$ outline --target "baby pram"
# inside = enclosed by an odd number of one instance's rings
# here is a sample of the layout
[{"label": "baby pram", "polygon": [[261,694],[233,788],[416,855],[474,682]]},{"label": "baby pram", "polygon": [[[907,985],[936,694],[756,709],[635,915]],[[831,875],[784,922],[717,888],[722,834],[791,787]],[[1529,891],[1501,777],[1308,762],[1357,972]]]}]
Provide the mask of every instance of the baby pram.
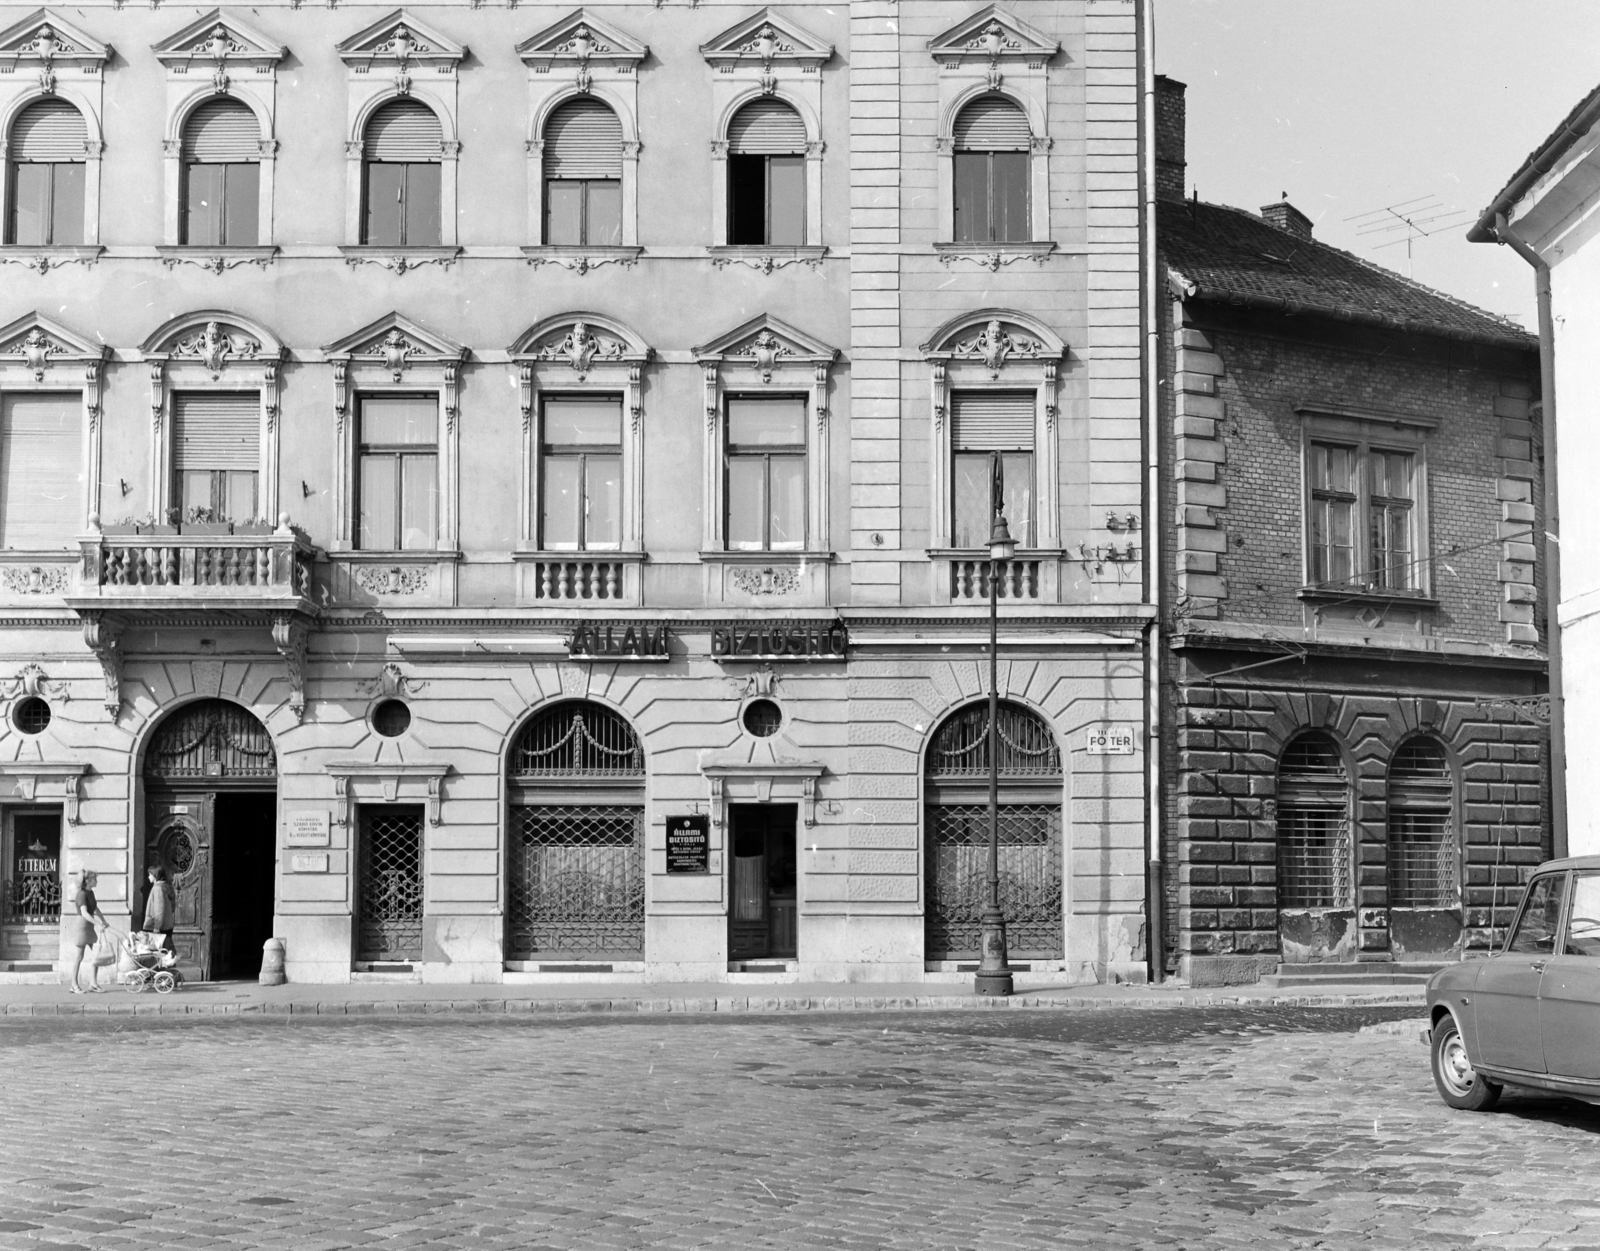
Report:
[{"label": "baby pram", "polygon": [[135,931],[122,941],[123,953],[133,966],[122,973],[122,979],[130,992],[137,993],[153,988],[158,994],[171,993],[182,981],[182,976],[177,967],[177,954],[161,945],[161,935]]}]

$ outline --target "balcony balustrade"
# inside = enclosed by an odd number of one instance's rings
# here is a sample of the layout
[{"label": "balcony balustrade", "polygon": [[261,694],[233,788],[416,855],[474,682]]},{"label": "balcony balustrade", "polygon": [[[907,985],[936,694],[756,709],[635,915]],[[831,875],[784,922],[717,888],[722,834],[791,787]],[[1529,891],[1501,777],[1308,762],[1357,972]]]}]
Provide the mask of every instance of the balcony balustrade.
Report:
[{"label": "balcony balustrade", "polygon": [[269,533],[181,533],[182,527],[172,527],[173,533],[98,533],[81,540],[81,582],[75,598],[127,603],[145,601],[204,603],[220,600],[235,603],[283,604],[309,600],[312,593],[312,563],[316,550],[304,536],[284,523]]}]

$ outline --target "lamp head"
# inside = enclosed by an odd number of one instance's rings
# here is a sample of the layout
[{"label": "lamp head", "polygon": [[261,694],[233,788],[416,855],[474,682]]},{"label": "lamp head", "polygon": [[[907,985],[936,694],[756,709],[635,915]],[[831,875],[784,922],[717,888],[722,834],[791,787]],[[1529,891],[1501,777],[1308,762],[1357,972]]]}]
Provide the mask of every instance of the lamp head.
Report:
[{"label": "lamp head", "polygon": [[996,513],[989,542],[990,556],[994,561],[1010,561],[1015,555],[1016,545],[1010,533],[1003,513]]}]

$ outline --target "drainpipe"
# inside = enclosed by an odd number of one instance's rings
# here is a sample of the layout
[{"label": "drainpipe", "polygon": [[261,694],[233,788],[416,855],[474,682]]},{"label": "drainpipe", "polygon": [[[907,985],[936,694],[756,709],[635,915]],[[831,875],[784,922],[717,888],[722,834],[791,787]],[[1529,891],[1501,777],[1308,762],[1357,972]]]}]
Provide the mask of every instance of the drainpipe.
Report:
[{"label": "drainpipe", "polygon": [[1143,293],[1141,312],[1145,333],[1143,346],[1146,473],[1143,514],[1145,601],[1157,609],[1145,629],[1146,805],[1145,833],[1148,978],[1153,984],[1164,981],[1164,887],[1162,850],[1163,798],[1160,686],[1162,655],[1161,604],[1161,483],[1159,463],[1160,431],[1160,346],[1156,299],[1156,182],[1153,0],[1142,0],[1138,15],[1143,102],[1140,131],[1143,180],[1143,217],[1141,237]]},{"label": "drainpipe", "polygon": [[1564,696],[1562,681],[1561,632],[1557,614],[1560,601],[1560,564],[1555,371],[1550,267],[1531,246],[1511,231],[1505,212],[1495,214],[1494,235],[1531,265],[1535,271],[1539,330],[1542,424],[1544,447],[1544,525],[1543,544],[1545,570],[1548,670],[1550,714],[1552,855],[1556,858],[1566,857],[1568,849]]}]

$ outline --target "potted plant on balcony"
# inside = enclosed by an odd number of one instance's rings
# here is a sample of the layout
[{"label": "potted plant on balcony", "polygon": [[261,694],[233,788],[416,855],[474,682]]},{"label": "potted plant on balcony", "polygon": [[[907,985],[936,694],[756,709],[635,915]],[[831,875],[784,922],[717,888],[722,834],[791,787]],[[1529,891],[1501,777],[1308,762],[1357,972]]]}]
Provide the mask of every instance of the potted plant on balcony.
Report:
[{"label": "potted plant on balcony", "polygon": [[99,528],[102,534],[106,536],[120,536],[133,535],[139,533],[139,525],[131,515],[117,521],[102,523]]},{"label": "potted plant on balcony", "polygon": [[197,505],[190,507],[183,516],[180,532],[187,535],[228,535],[234,532],[232,523],[221,517],[217,510],[210,507]]},{"label": "potted plant on balcony", "polygon": [[247,521],[238,521],[233,524],[233,534],[238,535],[266,536],[272,534],[274,529],[273,522],[260,518],[253,518]]},{"label": "potted plant on balcony", "polygon": [[150,515],[136,523],[135,532],[140,535],[167,536],[176,536],[179,532],[178,523],[181,511],[174,508],[167,510],[163,521],[157,522]]}]

